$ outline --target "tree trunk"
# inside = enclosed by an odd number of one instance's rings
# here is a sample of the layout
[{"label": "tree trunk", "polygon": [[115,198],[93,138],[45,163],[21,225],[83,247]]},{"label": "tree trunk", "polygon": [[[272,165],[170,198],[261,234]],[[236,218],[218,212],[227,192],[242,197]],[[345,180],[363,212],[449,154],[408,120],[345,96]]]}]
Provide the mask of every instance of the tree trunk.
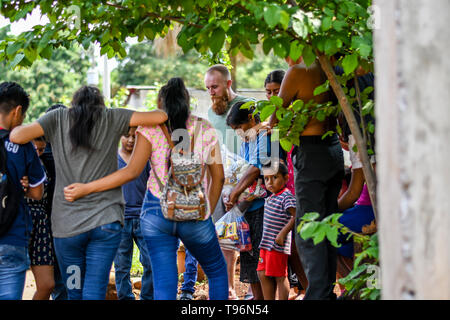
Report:
[{"label": "tree trunk", "polygon": [[232,88],[235,93],[237,89],[237,80],[236,75],[237,63],[237,59],[235,55],[230,55],[230,60],[232,67],[230,71],[231,75],[232,83]]},{"label": "tree trunk", "polygon": [[371,164],[367,151],[367,146],[362,135],[357,121],[353,113],[353,111],[339,82],[327,55],[319,54],[318,58],[321,65],[339,102],[352,134],[355,140],[363,166],[363,171],[376,219],[377,219],[376,187],[376,177],[375,172]]}]

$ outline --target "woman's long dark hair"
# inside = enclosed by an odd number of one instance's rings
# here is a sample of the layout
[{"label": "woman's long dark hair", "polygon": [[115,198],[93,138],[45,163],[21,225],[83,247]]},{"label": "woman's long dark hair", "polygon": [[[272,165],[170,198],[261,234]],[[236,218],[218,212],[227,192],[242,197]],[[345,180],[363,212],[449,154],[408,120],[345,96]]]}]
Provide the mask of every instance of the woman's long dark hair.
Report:
[{"label": "woman's long dark hair", "polygon": [[168,117],[168,122],[167,124],[170,132],[173,132],[178,129],[187,129],[186,123],[190,114],[190,97],[188,92],[182,79],[178,77],[174,77],[169,80],[166,85],[161,88],[158,94],[158,99],[160,102],[163,110],[167,113]]},{"label": "woman's long dark hair", "polygon": [[268,83],[276,82],[275,83],[281,84],[283,79],[285,75],[285,71],[280,69],[279,70],[275,70],[269,73],[266,78],[264,84],[265,87]]},{"label": "woman's long dark hair", "polygon": [[69,131],[69,135],[73,150],[75,150],[81,147],[90,150],[94,149],[89,138],[96,122],[99,118],[103,109],[105,108],[103,96],[98,88],[91,86],[84,86],[75,92],[71,104],[73,106],[69,110],[69,117],[71,121],[71,126]]}]

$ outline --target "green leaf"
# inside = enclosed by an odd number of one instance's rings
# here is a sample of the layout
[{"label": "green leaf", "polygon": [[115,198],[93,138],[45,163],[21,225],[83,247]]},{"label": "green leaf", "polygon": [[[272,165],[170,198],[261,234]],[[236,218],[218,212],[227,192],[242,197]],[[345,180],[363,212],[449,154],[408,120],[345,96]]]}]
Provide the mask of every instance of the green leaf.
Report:
[{"label": "green leaf", "polygon": [[282,120],[285,112],[286,112],[285,109],[280,108],[280,110],[279,108],[276,112],[276,116],[278,120]]},{"label": "green leaf", "polygon": [[327,38],[325,41],[324,47],[324,51],[326,55],[331,56],[338,52],[338,49],[337,44],[335,40],[331,38]]},{"label": "green leaf", "polygon": [[332,25],[332,17],[330,16],[326,16],[322,21],[321,27],[322,31],[326,31],[330,29]]},{"label": "green leaf", "polygon": [[320,223],[315,221],[311,222],[309,222],[305,224],[304,225],[301,229],[300,232],[301,237],[305,240],[306,240],[312,237],[317,228],[319,227]]},{"label": "green leaf", "polygon": [[10,68],[13,69],[24,59],[25,55],[24,53],[20,53],[16,55],[14,59],[13,59],[9,65]]},{"label": "green leaf", "polygon": [[274,46],[273,48],[274,52],[277,56],[281,58],[285,58],[287,56],[288,52],[287,53],[286,49],[281,42],[277,42]]},{"label": "green leaf", "polygon": [[317,120],[321,122],[325,120],[326,116],[323,110],[319,110],[316,114],[315,116]]},{"label": "green leaf", "polygon": [[347,25],[347,23],[345,21],[341,20],[334,20],[332,24],[333,28],[338,32],[342,31]]},{"label": "green leaf", "polygon": [[101,56],[105,54],[109,51],[111,47],[108,45],[104,45],[106,46],[101,47],[100,54]]},{"label": "green leaf", "polygon": [[322,140],[329,136],[332,136],[334,133],[334,131],[328,131],[324,134],[323,134],[321,138]]},{"label": "green leaf", "polygon": [[333,246],[337,248],[341,246],[341,245],[337,243],[337,240],[339,233],[338,229],[335,227],[331,227],[327,229],[326,236],[328,240]]},{"label": "green leaf", "polygon": [[294,41],[292,42],[291,42],[289,55],[293,61],[296,61],[301,57],[304,45],[299,43],[298,41]]},{"label": "green leaf", "polygon": [[290,20],[290,16],[286,11],[282,10],[280,12],[280,17],[279,21],[283,28],[286,29],[288,28]]},{"label": "green leaf", "polygon": [[268,55],[271,49],[276,45],[276,41],[274,39],[270,38],[266,38],[263,42],[263,51],[265,55]]},{"label": "green leaf", "polygon": [[220,27],[213,31],[213,33],[210,39],[210,43],[209,43],[211,51],[214,53],[218,53],[222,48],[225,40],[226,34],[224,30]]},{"label": "green leaf", "polygon": [[111,35],[108,29],[106,29],[102,35],[100,39],[100,44],[103,45],[108,42],[111,38]]},{"label": "green leaf", "polygon": [[10,45],[8,45],[6,52],[7,55],[10,56],[14,55],[20,48],[22,48],[23,43],[19,41],[15,41]]},{"label": "green leaf", "polygon": [[356,53],[353,53],[353,54],[345,56],[342,61],[342,65],[344,70],[344,73],[348,75],[349,74],[353,72],[357,68],[358,64],[358,58]]},{"label": "green leaf", "polygon": [[39,53],[45,48],[48,46],[50,40],[53,36],[55,32],[55,30],[50,30],[46,32],[45,33],[39,42],[37,50],[38,54]]},{"label": "green leaf", "polygon": [[283,149],[288,152],[292,149],[293,144],[290,140],[286,138],[282,138],[281,140],[280,138],[280,144]]},{"label": "green leaf", "polygon": [[314,90],[314,96],[316,96],[328,91],[329,89],[329,80],[327,80],[321,85],[317,86]]},{"label": "green leaf", "polygon": [[301,112],[299,111],[303,108],[304,104],[303,100],[296,100],[292,105],[293,110],[296,112]]},{"label": "green leaf", "polygon": [[305,213],[301,219],[305,221],[312,221],[318,219],[320,216],[320,214],[316,212],[307,212],[309,213]]},{"label": "green leaf", "polygon": [[314,245],[316,245],[324,240],[326,233],[325,228],[322,227],[324,226],[320,226],[315,232],[314,234],[313,241]]},{"label": "green leaf", "polygon": [[283,103],[283,99],[277,96],[272,96],[269,101],[271,102],[278,108],[282,107]]},{"label": "green leaf", "polygon": [[276,5],[270,5],[264,9],[264,19],[270,28],[274,28],[280,21],[281,14],[280,16],[281,8]]},{"label": "green leaf", "polygon": [[24,49],[24,52],[27,59],[32,62],[36,60],[37,58],[37,51],[33,48],[29,46]]},{"label": "green leaf", "polygon": [[51,59],[53,51],[53,47],[50,45],[46,46],[40,53],[40,56],[46,59]]},{"label": "green leaf", "polygon": [[303,49],[303,60],[307,67],[308,66],[309,66],[315,61],[316,57],[312,47],[308,45]]},{"label": "green leaf", "polygon": [[265,107],[264,108],[260,114],[260,120],[263,121],[264,121],[275,112],[276,108],[276,106],[274,105],[269,105]]},{"label": "green leaf", "polygon": [[242,109],[251,109],[249,108],[255,105],[255,102],[253,101],[249,101],[245,103],[239,108]]},{"label": "green leaf", "polygon": [[372,50],[372,44],[370,39],[366,38],[367,37],[353,36],[351,44],[352,48],[357,49],[362,57],[366,58],[371,54]]}]

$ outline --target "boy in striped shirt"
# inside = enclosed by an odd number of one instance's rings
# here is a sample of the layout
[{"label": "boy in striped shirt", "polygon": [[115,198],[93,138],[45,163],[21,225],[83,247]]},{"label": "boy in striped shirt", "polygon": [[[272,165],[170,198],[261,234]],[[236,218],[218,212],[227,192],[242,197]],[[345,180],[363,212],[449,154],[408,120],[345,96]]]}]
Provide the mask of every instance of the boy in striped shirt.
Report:
[{"label": "boy in striped shirt", "polygon": [[278,300],[287,300],[289,295],[289,286],[287,266],[291,245],[291,231],[294,227],[295,221],[296,201],[292,193],[285,187],[289,178],[288,169],[285,164],[280,162],[276,171],[271,165],[263,167],[264,178],[266,189],[270,191],[272,195],[266,199],[264,210],[264,218],[262,239],[260,245],[260,256],[257,271],[261,282],[264,298],[264,300],[275,300],[275,294],[278,289]]}]

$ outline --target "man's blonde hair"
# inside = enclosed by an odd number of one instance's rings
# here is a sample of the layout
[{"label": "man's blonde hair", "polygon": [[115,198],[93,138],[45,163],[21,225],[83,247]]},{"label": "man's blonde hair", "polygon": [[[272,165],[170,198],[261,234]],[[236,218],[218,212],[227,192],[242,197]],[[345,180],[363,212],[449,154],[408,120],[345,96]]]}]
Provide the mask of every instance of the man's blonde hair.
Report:
[{"label": "man's blonde hair", "polygon": [[224,65],[221,64],[218,64],[211,66],[207,71],[206,73],[211,73],[214,71],[215,71],[219,72],[226,81],[231,80],[231,74],[227,67]]}]

